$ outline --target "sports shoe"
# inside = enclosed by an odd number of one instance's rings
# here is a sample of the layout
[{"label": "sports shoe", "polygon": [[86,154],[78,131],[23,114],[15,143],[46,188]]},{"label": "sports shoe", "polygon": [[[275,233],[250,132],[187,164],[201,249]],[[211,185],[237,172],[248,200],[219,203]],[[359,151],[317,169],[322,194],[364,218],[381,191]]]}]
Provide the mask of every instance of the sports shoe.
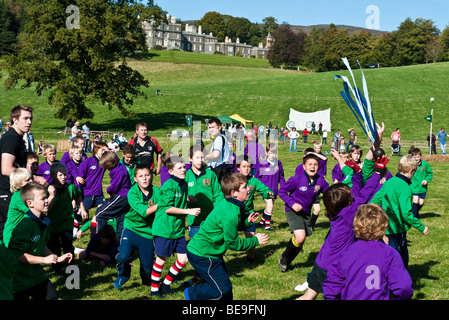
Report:
[{"label": "sports shoe", "polygon": [[122,287],[124,283],[125,284],[129,279],[130,278],[126,278],[124,277],[118,276],[116,280],[114,282],[114,288],[118,289],[119,291]]},{"label": "sports shoe", "polygon": [[296,286],[295,286],[294,290],[302,292],[303,291],[307,290],[308,288],[308,283],[307,281],[303,283]]},{"label": "sports shoe", "polygon": [[162,295],[166,295],[173,294],[174,292],[170,287],[170,285],[164,284],[165,283],[161,284],[159,290]]},{"label": "sports shoe", "polygon": [[286,272],[288,267],[288,265],[287,264],[283,262],[283,259],[282,254],[279,260],[278,266],[281,272]]}]

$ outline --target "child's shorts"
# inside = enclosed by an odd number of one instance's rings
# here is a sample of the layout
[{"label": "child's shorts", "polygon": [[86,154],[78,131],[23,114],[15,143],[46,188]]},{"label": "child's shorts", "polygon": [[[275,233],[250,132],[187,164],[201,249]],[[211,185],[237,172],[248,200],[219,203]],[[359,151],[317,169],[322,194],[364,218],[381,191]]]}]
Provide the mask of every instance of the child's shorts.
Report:
[{"label": "child's shorts", "polygon": [[310,214],[306,214],[304,211],[296,212],[292,210],[287,210],[289,211],[285,211],[286,218],[288,223],[290,227],[290,232],[292,233],[296,230],[305,230],[306,234],[306,236],[308,236],[312,235],[313,230],[311,226],[311,218]]},{"label": "child's shorts", "polygon": [[425,199],[426,197],[426,193],[412,193],[413,196],[417,196],[421,199]]},{"label": "child's shorts", "polygon": [[315,263],[311,272],[309,275],[308,280],[308,287],[319,293],[323,293],[323,289],[322,284],[325,279],[327,279],[327,271],[319,267],[315,261]]},{"label": "child's shorts", "polygon": [[180,238],[176,239],[168,239],[160,237],[155,236],[154,239],[154,253],[159,256],[164,257],[170,257],[173,253],[182,254],[186,254],[187,252],[186,245],[186,241],[185,237]]},{"label": "child's shorts", "polygon": [[89,211],[91,208],[100,206],[101,205],[105,203],[105,199],[103,195],[98,195],[96,196],[85,196],[83,200],[83,204],[85,208],[86,211]]}]

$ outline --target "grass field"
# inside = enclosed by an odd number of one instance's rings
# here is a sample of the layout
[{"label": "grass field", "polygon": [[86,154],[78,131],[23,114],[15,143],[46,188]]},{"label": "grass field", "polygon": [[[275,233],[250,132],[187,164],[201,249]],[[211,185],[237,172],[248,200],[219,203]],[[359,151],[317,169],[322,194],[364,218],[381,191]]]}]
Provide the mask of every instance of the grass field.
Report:
[{"label": "grass field", "polygon": [[[137,122],[144,121],[150,125],[150,135],[156,137],[166,151],[175,146],[177,141],[166,142],[166,133],[178,128],[186,129],[185,114],[192,113],[194,120],[203,120],[212,116],[238,114],[257,123],[270,122],[283,127],[288,119],[289,107],[305,113],[332,107],[331,119],[333,130],[360,127],[339,94],[343,84],[332,79],[334,74],[348,75],[347,70],[336,73],[302,73],[272,69],[262,60],[219,56],[199,56],[176,52],[153,52],[150,61],[133,60],[128,63],[150,79],[151,88],[147,89],[148,99],[138,99],[131,108],[137,115],[134,119],[123,118],[118,112],[96,104],[91,105],[95,113],[90,130],[124,131],[129,139]],[[449,101],[449,94],[446,88],[449,71],[449,62],[408,67],[365,70],[376,121],[385,121],[387,137],[396,127],[400,127],[403,139],[425,139],[429,129],[428,122],[423,119],[434,109],[434,129],[444,126],[449,114],[446,105]],[[233,284],[235,300],[291,300],[300,295],[292,289],[296,284],[304,282],[328,231],[329,224],[322,211],[314,234],[306,240],[304,251],[295,260],[290,271],[281,274],[276,265],[290,235],[285,219],[283,201],[276,200],[272,228],[269,244],[256,248],[256,262],[247,265],[244,253],[228,252],[225,257]],[[446,183],[449,179],[449,162],[430,162],[434,174],[421,215],[423,223],[429,227],[429,236],[424,236],[414,229],[408,232],[410,259],[409,271],[413,280],[415,300],[432,300],[449,299],[448,242],[449,225]],[[65,283],[67,276],[50,274],[64,300],[150,300],[150,289],[140,285],[139,262],[134,260],[131,279],[119,292],[112,287],[117,273],[114,268],[101,269],[93,262],[79,262],[81,289],[67,290]],[[68,137],[55,134],[63,129],[66,120],[55,119],[45,97],[37,97],[31,89],[0,91],[0,114],[5,122],[9,120],[8,113],[12,106],[20,103],[34,106],[33,134],[37,141],[43,136],[48,144]],[[281,142],[279,156],[289,178],[300,161],[301,154],[288,153],[288,144]],[[194,272],[188,264],[176,279],[180,282],[190,279]],[[168,299],[183,300],[182,286],[175,284],[173,288],[181,290]],[[388,165],[392,173],[397,173],[398,156],[393,158]],[[85,247],[89,238],[88,234],[74,243],[77,247]],[[263,210],[263,199],[256,197],[255,210]],[[173,258],[167,262],[163,277],[173,262]],[[329,160],[328,177],[335,161]],[[162,96],[154,96],[155,89],[161,90]],[[106,173],[104,180],[105,188],[109,178]],[[434,97],[435,101],[430,106],[429,97]],[[329,144],[323,150],[329,152]],[[364,142],[365,154],[368,147]],[[160,183],[156,177],[155,186]],[[361,72],[355,71],[357,78]],[[78,119],[82,123],[88,119]]]}]

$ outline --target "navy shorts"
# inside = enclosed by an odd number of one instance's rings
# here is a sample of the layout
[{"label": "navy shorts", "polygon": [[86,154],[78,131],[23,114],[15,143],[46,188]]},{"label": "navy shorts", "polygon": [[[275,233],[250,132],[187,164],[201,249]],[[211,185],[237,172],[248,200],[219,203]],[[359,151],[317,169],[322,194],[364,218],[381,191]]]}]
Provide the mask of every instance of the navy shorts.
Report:
[{"label": "navy shorts", "polygon": [[426,197],[426,193],[412,193],[413,196],[417,196],[421,199],[425,199]]},{"label": "navy shorts", "polygon": [[186,254],[187,252],[186,245],[186,241],[185,237],[180,238],[176,239],[168,239],[160,237],[154,236],[154,251],[157,256],[164,257],[170,257],[173,253],[182,254]]},{"label": "navy shorts", "polygon": [[83,204],[85,208],[86,211],[89,211],[91,208],[100,206],[101,205],[105,203],[105,199],[103,195],[98,195],[96,196],[85,196],[83,200]]}]

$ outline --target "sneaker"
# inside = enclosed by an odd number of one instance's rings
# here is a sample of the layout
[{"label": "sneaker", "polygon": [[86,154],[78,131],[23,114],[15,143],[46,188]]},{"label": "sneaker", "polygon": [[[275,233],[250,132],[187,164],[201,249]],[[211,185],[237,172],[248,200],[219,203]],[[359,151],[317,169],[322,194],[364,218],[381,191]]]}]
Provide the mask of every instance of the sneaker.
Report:
[{"label": "sneaker", "polygon": [[170,287],[170,285],[164,284],[165,283],[161,284],[159,290],[162,295],[169,295],[174,293],[174,292]]},{"label": "sneaker", "polygon": [[261,222],[258,222],[260,223],[256,226],[259,228],[264,228],[265,227],[265,223]]},{"label": "sneaker", "polygon": [[114,282],[114,288],[118,289],[119,291],[125,283],[129,280],[129,278],[125,278],[125,277],[118,276],[116,280]]},{"label": "sneaker", "polygon": [[269,228],[265,228],[265,231],[274,232],[273,228],[272,230],[271,227],[267,227]]},{"label": "sneaker", "polygon": [[156,297],[163,298],[163,297],[159,291],[151,291],[150,296]]},{"label": "sneaker", "polygon": [[278,266],[281,272],[286,272],[288,267],[288,265],[283,262],[282,255],[279,260]]},{"label": "sneaker", "polygon": [[298,284],[300,285],[295,286],[294,290],[302,292],[303,291],[307,290],[308,288],[308,283],[307,281],[302,284]]}]

